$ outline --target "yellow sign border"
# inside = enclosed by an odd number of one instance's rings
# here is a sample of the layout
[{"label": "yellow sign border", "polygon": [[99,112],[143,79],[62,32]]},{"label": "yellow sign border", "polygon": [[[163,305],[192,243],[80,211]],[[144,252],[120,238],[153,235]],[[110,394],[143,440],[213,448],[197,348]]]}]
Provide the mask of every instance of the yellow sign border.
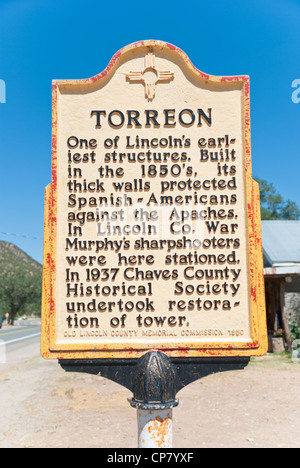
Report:
[{"label": "yellow sign border", "polygon": [[[41,350],[43,357],[47,359],[114,359],[118,358],[122,359],[139,358],[146,352],[156,349],[164,352],[170,357],[207,357],[256,356],[263,355],[267,352],[268,344],[266,321],[261,224],[259,186],[252,178],[251,154],[250,111],[250,84],[248,76],[218,77],[205,74],[195,68],[185,53],[171,44],[159,41],[148,40],[132,44],[120,50],[112,59],[105,71],[91,79],[81,80],[62,80],[53,82],[52,106],[53,110],[52,119],[52,181],[45,191],[44,251],[42,314],[42,327]],[[239,82],[243,85],[244,105],[245,156],[248,221],[250,269],[252,328],[252,341],[247,343],[237,341],[225,343],[214,342],[200,343],[186,341],[186,343],[161,343],[153,348],[153,344],[147,342],[133,345],[133,343],[116,343],[93,345],[82,344],[56,345],[56,308],[55,297],[56,263],[57,209],[57,103],[58,87],[78,86],[87,88],[104,79],[113,69],[121,56],[135,49],[142,47],[158,47],[174,51],[182,57],[192,72],[206,81],[217,83]]]}]

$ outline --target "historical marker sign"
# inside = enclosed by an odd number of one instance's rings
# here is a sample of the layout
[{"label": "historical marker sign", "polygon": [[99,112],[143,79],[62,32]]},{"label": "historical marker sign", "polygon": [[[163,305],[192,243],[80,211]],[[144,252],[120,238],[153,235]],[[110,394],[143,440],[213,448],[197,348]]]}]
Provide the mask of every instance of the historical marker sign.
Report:
[{"label": "historical marker sign", "polygon": [[267,340],[264,299],[258,187],[253,181],[251,170],[249,78],[245,76],[231,77],[214,77],[198,71],[183,52],[171,45],[158,41],[145,41],[128,46],[116,54],[105,71],[88,80],[54,81],[53,86],[53,138],[52,181],[46,190],[42,353],[47,358],[135,358],[152,349],[159,349],[171,356],[251,356],[265,353]]}]

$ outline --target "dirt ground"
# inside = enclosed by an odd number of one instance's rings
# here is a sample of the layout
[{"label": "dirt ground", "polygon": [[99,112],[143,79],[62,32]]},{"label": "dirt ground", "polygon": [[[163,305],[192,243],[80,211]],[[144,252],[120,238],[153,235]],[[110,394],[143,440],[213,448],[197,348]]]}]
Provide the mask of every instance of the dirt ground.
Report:
[{"label": "dirt ground", "polygon": [[[137,431],[136,410],[132,409],[127,400],[131,396],[130,392],[117,384],[100,377],[74,373],[65,373],[55,361],[48,362],[37,356],[23,364],[5,372],[0,367],[0,448],[137,448]],[[213,447],[238,448],[300,448],[300,365],[278,358],[268,356],[250,364],[245,370],[213,375],[189,385],[179,393],[180,405],[174,409],[174,448],[209,448]]]}]

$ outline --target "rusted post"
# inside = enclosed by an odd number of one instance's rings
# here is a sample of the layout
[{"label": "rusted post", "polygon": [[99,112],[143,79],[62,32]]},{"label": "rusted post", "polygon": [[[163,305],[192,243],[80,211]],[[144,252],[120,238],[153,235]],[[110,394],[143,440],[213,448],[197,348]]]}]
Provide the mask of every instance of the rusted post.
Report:
[{"label": "rusted post", "polygon": [[173,430],[172,409],[170,408],[165,410],[150,410],[138,409],[137,413],[138,421],[138,448],[172,448],[173,442]]},{"label": "rusted post", "polygon": [[177,406],[180,402],[175,398],[176,392],[177,371],[175,367],[166,355],[160,352],[152,351],[143,356],[139,361],[136,367],[133,385],[134,396],[131,402],[131,406],[138,409],[138,444],[139,448],[172,448],[173,440],[172,408]]}]

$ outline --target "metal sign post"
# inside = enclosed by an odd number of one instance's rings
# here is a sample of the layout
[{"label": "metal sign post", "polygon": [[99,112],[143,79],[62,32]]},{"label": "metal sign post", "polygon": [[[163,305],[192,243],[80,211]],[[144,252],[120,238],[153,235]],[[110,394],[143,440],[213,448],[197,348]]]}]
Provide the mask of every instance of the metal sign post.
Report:
[{"label": "metal sign post", "polygon": [[176,369],[165,354],[157,352],[151,352],[142,357],[136,367],[133,384],[134,392],[134,396],[130,403],[132,407],[137,408],[138,416],[138,446],[141,448],[171,448],[173,445],[173,431],[172,408],[176,407],[180,402],[175,399],[177,374]]},{"label": "metal sign post", "polygon": [[245,369],[249,362],[249,358],[229,358],[171,359],[163,353],[158,351],[153,351],[146,354],[137,360],[61,360],[60,365],[65,371],[86,373],[107,378],[122,385],[133,392],[133,397],[130,401],[131,406],[137,409],[138,431],[138,448],[173,448],[173,420],[172,416],[173,410],[180,403],[176,397],[177,393],[186,386],[195,381],[216,373]]}]

